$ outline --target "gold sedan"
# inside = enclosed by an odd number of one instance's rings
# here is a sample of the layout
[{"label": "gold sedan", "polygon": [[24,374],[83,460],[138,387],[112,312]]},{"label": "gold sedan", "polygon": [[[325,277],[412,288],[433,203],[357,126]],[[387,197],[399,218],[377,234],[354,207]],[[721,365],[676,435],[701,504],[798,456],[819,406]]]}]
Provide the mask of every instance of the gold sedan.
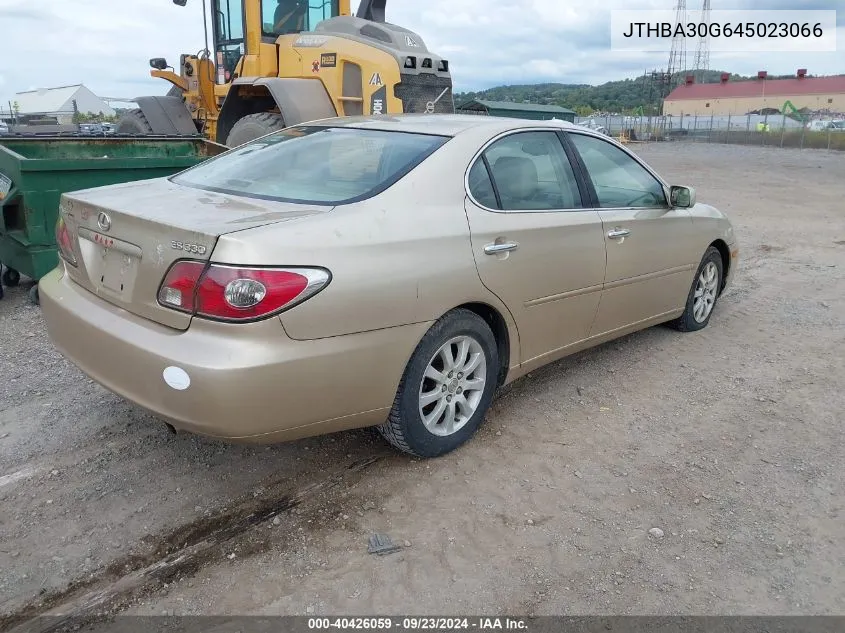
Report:
[{"label": "gold sedan", "polygon": [[451,451],[470,438],[482,422],[497,387],[564,356],[655,324],[670,323],[683,332],[704,328],[736,267],[737,247],[730,221],[715,208],[696,202],[693,189],[669,185],[625,147],[596,132],[562,122],[539,122],[459,115],[412,115],[326,120],[285,129],[249,143],[170,178],[79,191],[63,196],[57,234],[62,264],[40,282],[41,301],[50,336],[59,350],[94,380],[184,430],[238,441],[271,442],[375,425],[390,443],[406,452],[430,458]]}]

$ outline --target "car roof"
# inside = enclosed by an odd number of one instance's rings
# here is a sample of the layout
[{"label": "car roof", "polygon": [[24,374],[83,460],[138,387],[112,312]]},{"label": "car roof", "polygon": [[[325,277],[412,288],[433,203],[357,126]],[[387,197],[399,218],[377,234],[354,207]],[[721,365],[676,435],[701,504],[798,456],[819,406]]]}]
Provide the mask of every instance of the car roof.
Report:
[{"label": "car roof", "polygon": [[448,136],[455,136],[469,129],[485,128],[494,133],[525,128],[548,127],[554,129],[582,129],[564,120],[532,120],[504,117],[494,117],[482,115],[447,114],[398,114],[391,115],[341,117],[309,122],[314,125],[337,127],[344,127]]}]

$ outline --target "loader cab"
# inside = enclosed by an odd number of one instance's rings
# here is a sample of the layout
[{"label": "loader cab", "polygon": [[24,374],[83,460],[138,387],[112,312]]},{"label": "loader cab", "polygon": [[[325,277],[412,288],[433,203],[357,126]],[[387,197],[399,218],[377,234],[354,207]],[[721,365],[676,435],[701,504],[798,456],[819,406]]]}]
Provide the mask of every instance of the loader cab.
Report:
[{"label": "loader cab", "polygon": [[275,41],[278,36],[313,30],[314,26],[322,21],[339,15],[339,0],[280,0],[261,0],[262,39]]},{"label": "loader cab", "polygon": [[256,31],[260,29],[260,40],[266,43],[274,43],[279,36],[312,30],[321,21],[339,15],[341,8],[341,0],[211,0],[213,30],[215,46],[215,60],[218,71],[217,83],[228,83],[233,79],[239,61],[246,51],[248,38],[253,24]]}]

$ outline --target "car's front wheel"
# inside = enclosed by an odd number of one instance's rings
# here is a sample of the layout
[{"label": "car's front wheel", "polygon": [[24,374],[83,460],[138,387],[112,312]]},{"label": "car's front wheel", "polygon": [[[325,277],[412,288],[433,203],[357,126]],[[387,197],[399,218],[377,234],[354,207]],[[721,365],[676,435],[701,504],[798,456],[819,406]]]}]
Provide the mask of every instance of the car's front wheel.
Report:
[{"label": "car's front wheel", "polygon": [[387,421],[379,427],[380,433],[395,447],[405,452],[422,457],[435,457],[452,451],[468,440],[480,425],[490,405],[496,387],[499,370],[498,348],[492,331],[484,319],[469,310],[457,309],[447,314],[435,323],[418,345],[405,370]]},{"label": "car's front wheel", "polygon": [[708,323],[721,290],[723,270],[722,257],[718,250],[712,246],[707,249],[694,278],[688,297],[684,313],[676,320],[670,323],[675,329],[684,332],[696,331],[705,327]]}]

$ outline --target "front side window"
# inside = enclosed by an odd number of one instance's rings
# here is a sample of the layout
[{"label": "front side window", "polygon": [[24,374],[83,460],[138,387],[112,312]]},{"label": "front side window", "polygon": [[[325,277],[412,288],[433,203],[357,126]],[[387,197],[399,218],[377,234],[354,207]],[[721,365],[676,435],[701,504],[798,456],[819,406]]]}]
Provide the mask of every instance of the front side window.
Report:
[{"label": "front side window", "polygon": [[[485,151],[483,156],[490,169],[497,199],[497,206],[487,204],[480,198],[474,195],[479,202],[490,208],[498,208],[504,210],[551,210],[580,208],[582,204],[573,170],[556,132],[516,132],[494,142]],[[479,159],[473,169],[478,169],[476,178],[480,177],[479,163],[484,168],[484,159]]]},{"label": "front side window", "polygon": [[663,186],[654,176],[627,153],[608,142],[598,138],[582,134],[570,133],[569,137],[580,155],[593,185],[601,208],[622,208],[665,207],[667,203]]},{"label": "front side window", "polygon": [[265,36],[275,37],[281,35],[310,31],[321,21],[337,15],[339,11],[338,0],[285,0],[262,0],[262,15],[263,31]]},{"label": "front side window", "polygon": [[229,194],[281,201],[329,205],[349,203],[373,196],[390,186],[410,171],[449,139],[441,136],[338,127],[299,126],[285,129],[251,142],[181,173],[171,179],[177,184]]}]

